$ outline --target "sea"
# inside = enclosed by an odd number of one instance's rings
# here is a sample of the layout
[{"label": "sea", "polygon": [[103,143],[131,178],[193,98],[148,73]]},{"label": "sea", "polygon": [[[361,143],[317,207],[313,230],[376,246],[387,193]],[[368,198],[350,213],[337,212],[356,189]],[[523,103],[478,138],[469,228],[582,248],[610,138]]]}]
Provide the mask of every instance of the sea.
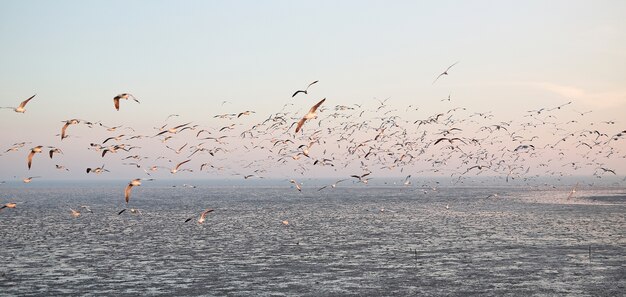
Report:
[{"label": "sea", "polygon": [[[161,183],[146,181],[133,189],[128,207],[124,201],[124,189],[128,181],[43,183],[35,180],[30,184],[0,184],[0,204],[15,202],[17,207],[0,210],[0,296],[623,296],[626,291],[626,188],[618,186],[579,186],[572,196],[570,186],[425,186],[394,184],[373,185],[345,182],[319,190],[321,184],[304,183],[300,192],[287,180],[273,184],[201,183],[193,185],[179,182]],[[196,221],[205,209],[212,209],[203,225]],[[72,217],[71,209],[79,211],[81,216]]]}]

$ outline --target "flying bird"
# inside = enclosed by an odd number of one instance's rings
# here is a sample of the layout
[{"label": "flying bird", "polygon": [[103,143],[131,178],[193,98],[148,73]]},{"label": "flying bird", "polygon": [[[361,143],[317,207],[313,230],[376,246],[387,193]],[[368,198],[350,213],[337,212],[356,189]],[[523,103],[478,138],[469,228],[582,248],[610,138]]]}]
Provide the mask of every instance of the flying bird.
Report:
[{"label": "flying bird", "polygon": [[301,192],[302,191],[301,184],[298,184],[295,180],[291,179],[290,182],[291,184],[292,182],[295,186],[297,190]]},{"label": "flying bird", "polygon": [[367,184],[369,179],[363,179],[372,173],[370,172],[368,172],[364,174],[359,176],[360,175],[352,175],[350,176],[359,180],[357,181]]},{"label": "flying bird", "polygon": [[104,165],[103,163],[102,167],[92,168],[88,168],[86,169],[86,173],[88,173],[92,172],[96,174],[99,174],[103,172],[109,172],[109,170],[104,169]]},{"label": "flying bird", "polygon": [[170,171],[170,173],[174,174],[178,172],[179,171],[179,167],[184,164],[190,161],[191,161],[191,159],[187,159],[189,160],[186,160],[178,164],[173,168]]},{"label": "flying bird", "polygon": [[434,80],[432,84],[434,84],[438,79],[444,75],[448,75],[448,71],[454,66],[458,63],[460,62],[458,61],[448,67],[445,71],[438,75],[435,80]]},{"label": "flying bird", "polygon": [[25,107],[28,102],[36,96],[36,94],[21,102],[19,106],[14,108],[15,107],[1,107],[3,108],[12,109],[16,112],[19,113],[23,113],[26,111]]},{"label": "flying bird", "polygon": [[5,204],[1,206],[0,205],[0,210],[1,210],[5,208],[16,208],[17,204],[13,202],[10,202]]},{"label": "flying bird", "polygon": [[61,140],[69,136],[66,135],[66,130],[70,125],[77,124],[81,121],[77,119],[70,119],[72,120],[67,120],[61,130]]},{"label": "flying bird", "polygon": [[33,180],[32,179],[41,177],[39,176],[35,176],[33,177],[28,177],[23,179],[23,182],[25,183],[29,183]]},{"label": "flying bird", "polygon": [[576,192],[579,185],[579,183],[577,183],[574,187],[569,193],[567,197],[567,200],[569,200],[573,197]]},{"label": "flying bird", "polygon": [[43,146],[37,146],[32,148],[27,158],[28,160],[28,169],[30,170],[32,163],[33,156],[37,153],[41,153],[42,151]]},{"label": "flying bird", "polygon": [[[209,213],[214,211],[214,209],[205,209],[200,215],[197,221],[199,225],[204,223],[206,219],[206,215]],[[193,216],[188,218],[185,221],[185,223],[188,222],[193,219]]]},{"label": "flying bird", "polygon": [[72,217],[76,218],[81,216],[81,215],[80,211],[72,209],[71,207],[70,209]]},{"label": "flying bird", "polygon": [[297,90],[292,96],[292,98],[296,96],[299,92],[300,93],[308,94],[308,88],[312,85],[318,82],[318,80],[317,80],[313,82],[308,85],[305,89],[306,90]]},{"label": "flying bird", "polygon": [[298,123],[295,131],[296,133],[299,132],[302,126],[305,122],[307,120],[309,120],[314,118],[317,116],[316,111],[321,104],[327,99],[325,98],[324,98],[312,107],[309,111]]},{"label": "flying bird", "polygon": [[140,103],[132,94],[128,93],[121,93],[123,94],[119,94],[113,98],[114,104],[116,110],[119,111],[119,103],[120,99],[123,99],[128,100],[130,96],[135,102]]},{"label": "flying bird", "polygon": [[141,179],[137,178],[139,179],[134,179],[126,186],[125,191],[125,199],[127,205],[129,202],[132,187],[141,185]]},{"label": "flying bird", "polygon": [[52,147],[48,147],[52,149],[49,150],[49,155],[52,160],[54,153],[58,153],[63,154],[63,152],[58,148]]}]

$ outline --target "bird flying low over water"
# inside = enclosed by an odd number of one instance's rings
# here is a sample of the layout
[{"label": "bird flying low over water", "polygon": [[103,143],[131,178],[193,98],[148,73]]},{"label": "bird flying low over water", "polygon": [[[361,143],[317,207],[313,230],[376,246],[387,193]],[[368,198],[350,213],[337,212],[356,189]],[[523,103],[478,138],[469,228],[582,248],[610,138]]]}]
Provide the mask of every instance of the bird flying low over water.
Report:
[{"label": "bird flying low over water", "polygon": [[292,182],[295,186],[297,190],[301,192],[302,190],[301,185],[297,182],[295,180],[291,179],[290,182],[291,184]]},{"label": "bird flying low over water", "polygon": [[12,109],[16,112],[19,113],[23,113],[26,111],[25,107],[28,102],[36,96],[36,94],[21,102],[19,106],[14,108],[15,107],[2,107],[0,108]]},{"label": "bird flying low over water", "polygon": [[141,179],[134,179],[130,181],[130,183],[126,186],[125,191],[125,199],[127,205],[129,202],[131,191],[134,186],[140,186],[141,184]]},{"label": "bird flying low over water", "polygon": [[0,205],[0,210],[1,210],[5,208],[16,208],[17,204],[13,202],[10,202],[5,204],[1,206]]},{"label": "bird flying low over water", "polygon": [[317,115],[316,111],[319,107],[326,99],[327,98],[324,98],[312,107],[309,111],[298,123],[295,131],[296,133],[299,132],[302,126],[305,122],[307,120],[309,120],[315,118]]},{"label": "bird flying low over water", "polygon": [[130,96],[135,102],[140,103],[132,94],[128,93],[121,93],[123,94],[119,94],[113,98],[114,104],[116,110],[119,111],[119,103],[120,99],[123,99],[128,100]]},{"label": "bird flying low over water", "polygon": [[33,180],[32,179],[36,178],[40,178],[40,176],[35,176],[33,177],[28,177],[23,179],[23,182],[25,183],[29,183]]},{"label": "bird flying low over water", "polygon": [[300,93],[308,94],[308,88],[312,85],[318,82],[318,80],[315,81],[311,83],[303,90],[297,90],[292,96],[292,98],[296,96],[299,92]]},{"label": "bird flying low over water", "polygon": [[[204,223],[206,219],[206,215],[209,213],[214,211],[214,209],[205,209],[200,215],[197,221],[198,224],[202,224]],[[185,221],[185,223],[188,222],[193,219],[193,216],[188,218]]]}]

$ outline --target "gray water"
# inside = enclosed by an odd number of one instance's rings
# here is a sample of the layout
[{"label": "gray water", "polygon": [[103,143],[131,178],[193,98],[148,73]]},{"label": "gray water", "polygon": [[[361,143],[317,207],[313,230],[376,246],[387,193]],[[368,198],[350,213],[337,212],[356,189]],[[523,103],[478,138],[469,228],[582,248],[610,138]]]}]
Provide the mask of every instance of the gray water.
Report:
[{"label": "gray water", "polygon": [[[578,296],[622,296],[626,288],[626,189],[612,189],[579,191],[574,199],[566,200],[568,189],[537,190],[504,188],[462,188],[420,189],[412,187],[388,187],[352,186],[320,191],[307,187],[301,193],[290,187],[208,187],[188,188],[152,187],[145,185],[133,189],[130,206],[141,210],[141,215],[116,213],[123,208],[123,185],[85,188],[1,188],[0,203],[18,201],[17,208],[0,210],[0,296],[98,295],[103,296],[171,295],[180,296],[214,295],[247,296],[386,296],[467,296],[573,295]],[[194,221],[206,207],[215,209],[202,226]],[[82,215],[75,219],[68,208],[80,209],[80,205],[88,205],[94,213],[81,209]],[[485,197],[498,192],[498,197]],[[191,215],[194,220],[183,223]]]}]

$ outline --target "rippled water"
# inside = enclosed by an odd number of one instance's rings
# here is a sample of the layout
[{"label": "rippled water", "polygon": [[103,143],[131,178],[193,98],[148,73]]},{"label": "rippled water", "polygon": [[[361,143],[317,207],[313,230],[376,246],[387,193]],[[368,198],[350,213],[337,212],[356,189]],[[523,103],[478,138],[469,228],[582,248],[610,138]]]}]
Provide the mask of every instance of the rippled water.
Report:
[{"label": "rippled water", "polygon": [[[116,214],[123,206],[123,186],[97,188],[2,188],[0,204],[17,200],[18,208],[0,210],[0,295],[176,295],[288,296],[389,295],[493,295],[596,295],[617,296],[626,291],[626,190],[587,191],[566,202],[567,190],[540,190],[455,188],[424,191],[409,187],[343,187],[319,192],[307,188],[301,193],[287,187],[206,187],[190,188],[140,187],[132,190],[131,206],[141,210],[143,215]],[[203,225],[183,220],[207,208],[214,208]],[[83,212],[79,218],[71,218],[69,207],[76,209],[87,204],[94,213]],[[499,197],[484,198],[497,192]]]}]

